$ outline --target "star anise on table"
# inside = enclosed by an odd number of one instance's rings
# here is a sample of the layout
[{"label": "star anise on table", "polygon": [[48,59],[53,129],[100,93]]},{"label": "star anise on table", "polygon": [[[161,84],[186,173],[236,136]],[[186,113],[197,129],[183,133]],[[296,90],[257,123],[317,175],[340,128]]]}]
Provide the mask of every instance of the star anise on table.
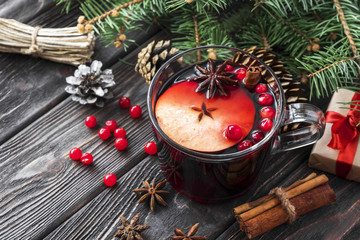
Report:
[{"label": "star anise on table", "polygon": [[207,108],[205,103],[203,101],[201,108],[195,106],[191,106],[191,109],[196,111],[199,112],[200,112],[198,116],[198,121],[200,122],[202,119],[204,115],[210,117],[212,120],[213,118],[213,117],[211,113],[212,112],[216,110],[218,108]]},{"label": "star anise on table", "polygon": [[165,185],[166,181],[163,181],[159,183],[155,186],[155,179],[154,177],[151,187],[148,181],[143,181],[144,188],[134,189],[133,192],[138,193],[145,193],[138,201],[138,203],[140,203],[147,199],[150,195],[150,207],[151,211],[154,211],[155,207],[155,199],[161,204],[164,206],[166,206],[167,205],[163,198],[158,194],[163,194],[168,193],[170,192],[163,190],[159,190]]},{"label": "star anise on table", "polygon": [[206,237],[204,236],[194,236],[198,229],[200,224],[198,223],[196,223],[196,224],[192,226],[188,233],[186,234],[179,229],[175,228],[174,229],[175,235],[177,236],[171,236],[170,238],[174,240],[206,240]]},{"label": "star anise on table", "polygon": [[121,216],[120,217],[122,224],[120,227],[117,227],[118,231],[114,234],[114,237],[118,237],[122,240],[143,240],[143,239],[140,234],[143,231],[151,227],[147,225],[138,225],[139,217],[140,217],[140,213],[138,213],[138,214],[134,216],[130,222],[129,224],[128,220],[125,217]]},{"label": "star anise on table", "polygon": [[203,74],[203,76],[199,76],[188,79],[190,81],[200,82],[195,92],[202,92],[206,90],[206,98],[209,99],[215,96],[215,93],[219,93],[220,95],[227,96],[226,92],[223,85],[226,84],[233,85],[238,83],[238,80],[233,79],[229,77],[234,73],[224,71],[226,66],[230,62],[226,61],[215,69],[215,63],[210,59],[208,59],[209,65],[208,70],[205,69],[197,65],[195,67],[199,72]]}]

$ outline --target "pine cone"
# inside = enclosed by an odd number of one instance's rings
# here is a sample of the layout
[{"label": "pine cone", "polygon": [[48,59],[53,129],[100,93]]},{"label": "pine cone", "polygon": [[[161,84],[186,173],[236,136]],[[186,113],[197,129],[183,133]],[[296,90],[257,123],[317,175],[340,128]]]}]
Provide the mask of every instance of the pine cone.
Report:
[{"label": "pine cone", "polygon": [[155,40],[150,43],[138,53],[138,59],[137,63],[135,67],[135,71],[140,73],[149,85],[153,77],[160,66],[169,59],[176,54],[179,50],[175,48],[171,47],[171,40],[165,40],[158,41],[155,45]]},{"label": "pine cone", "polygon": [[[309,100],[301,95],[304,91],[301,87],[301,83],[293,77],[291,73],[287,71],[284,67],[284,63],[276,59],[276,55],[268,52],[262,48],[251,47],[250,49],[242,49],[254,55],[268,65],[275,73],[280,81],[285,94],[286,102],[289,103],[295,103],[306,102]],[[252,61],[250,56],[241,53],[237,53],[232,60],[234,63],[238,63],[245,66],[251,66],[256,60]],[[274,84],[275,80],[267,69],[263,69],[261,74],[264,78],[270,85]],[[302,124],[296,123],[295,124],[287,125],[282,128],[280,132],[284,132],[297,129]]]},{"label": "pine cone", "polygon": [[76,71],[74,72],[74,76],[70,76],[66,78],[66,81],[69,85],[65,87],[65,91],[72,95],[72,100],[75,101],[80,102],[80,104],[95,104],[99,107],[103,107],[105,100],[113,97],[112,91],[111,93],[108,88],[109,88],[115,85],[114,77],[111,69],[107,69],[101,72],[102,63],[96,60],[92,62],[91,67],[84,65],[80,65]]}]

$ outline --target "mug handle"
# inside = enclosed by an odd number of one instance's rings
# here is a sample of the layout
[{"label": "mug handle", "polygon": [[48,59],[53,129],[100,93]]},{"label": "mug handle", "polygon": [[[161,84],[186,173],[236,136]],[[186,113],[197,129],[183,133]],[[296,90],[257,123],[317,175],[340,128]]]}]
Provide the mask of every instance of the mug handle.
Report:
[{"label": "mug handle", "polygon": [[311,125],[292,131],[280,134],[276,136],[273,144],[273,148],[272,152],[273,154],[294,149],[306,146],[314,143],[322,137],[325,129],[325,117],[323,112],[317,107],[311,104],[305,103],[295,103],[287,105],[285,115],[285,120],[282,125],[283,126],[288,124],[295,123],[303,122],[311,124]]}]

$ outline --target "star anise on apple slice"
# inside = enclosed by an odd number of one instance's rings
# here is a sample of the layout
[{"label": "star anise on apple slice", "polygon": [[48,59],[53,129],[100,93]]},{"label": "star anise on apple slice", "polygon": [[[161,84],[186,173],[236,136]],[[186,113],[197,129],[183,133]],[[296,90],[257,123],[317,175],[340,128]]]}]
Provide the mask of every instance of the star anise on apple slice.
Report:
[{"label": "star anise on apple slice", "polygon": [[215,69],[215,65],[213,61],[209,57],[208,62],[209,62],[208,66],[208,70],[203,68],[196,64],[195,67],[199,72],[203,74],[203,76],[199,76],[188,79],[190,81],[200,82],[195,92],[202,92],[206,90],[206,98],[209,99],[214,97],[216,93],[218,93],[223,96],[228,96],[224,88],[225,84],[233,85],[238,83],[238,80],[228,77],[234,74],[233,73],[224,71],[226,66],[230,62],[226,61]]},{"label": "star anise on apple slice", "polygon": [[200,112],[198,116],[198,121],[200,122],[202,119],[204,115],[210,117],[212,120],[213,118],[213,117],[211,113],[212,112],[216,110],[218,108],[207,108],[205,103],[203,101],[201,108],[195,106],[191,106],[191,109],[195,111]]}]

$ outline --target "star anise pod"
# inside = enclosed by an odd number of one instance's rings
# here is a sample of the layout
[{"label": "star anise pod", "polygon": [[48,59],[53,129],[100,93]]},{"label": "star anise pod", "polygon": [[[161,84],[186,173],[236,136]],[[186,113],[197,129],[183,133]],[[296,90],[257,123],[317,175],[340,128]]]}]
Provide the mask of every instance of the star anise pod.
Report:
[{"label": "star anise pod", "polygon": [[170,238],[174,240],[206,240],[206,237],[204,236],[194,236],[197,231],[199,227],[200,223],[196,223],[196,224],[192,226],[188,233],[186,234],[179,229],[175,228],[174,227],[174,231],[176,235],[177,236],[171,236]]},{"label": "star anise pod", "polygon": [[143,239],[140,234],[143,231],[151,227],[147,225],[138,225],[139,217],[140,217],[140,213],[136,214],[129,223],[125,217],[121,216],[120,217],[120,218],[122,222],[122,226],[116,228],[119,230],[114,234],[114,237],[118,237],[122,240],[143,240]]},{"label": "star anise pod", "polygon": [[223,85],[228,84],[232,85],[237,84],[238,81],[229,77],[234,73],[224,71],[226,66],[230,62],[226,61],[215,69],[215,65],[213,61],[209,58],[208,70],[203,68],[198,65],[195,66],[198,71],[204,75],[188,79],[190,81],[200,82],[195,92],[202,92],[206,90],[206,98],[210,99],[210,98],[214,97],[215,93],[219,93],[220,95],[227,96],[226,92]]},{"label": "star anise pod", "polygon": [[134,189],[133,192],[138,193],[146,193],[138,200],[138,204],[142,202],[150,196],[150,207],[151,211],[154,211],[155,207],[155,199],[161,204],[164,206],[166,206],[167,205],[163,198],[158,194],[163,194],[168,193],[170,192],[163,190],[159,190],[165,185],[166,181],[163,181],[159,183],[155,186],[155,179],[154,177],[151,187],[148,181],[143,181],[144,188]]}]

